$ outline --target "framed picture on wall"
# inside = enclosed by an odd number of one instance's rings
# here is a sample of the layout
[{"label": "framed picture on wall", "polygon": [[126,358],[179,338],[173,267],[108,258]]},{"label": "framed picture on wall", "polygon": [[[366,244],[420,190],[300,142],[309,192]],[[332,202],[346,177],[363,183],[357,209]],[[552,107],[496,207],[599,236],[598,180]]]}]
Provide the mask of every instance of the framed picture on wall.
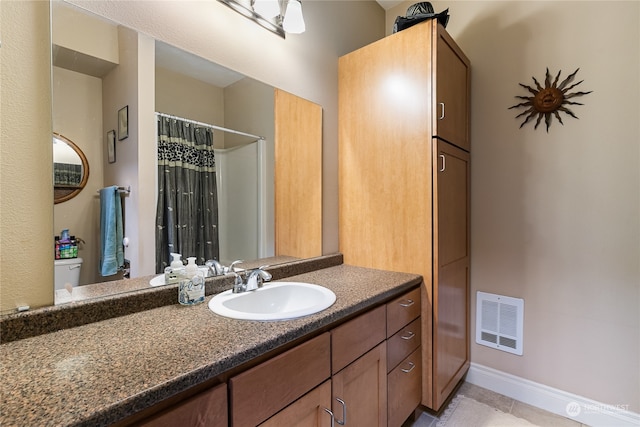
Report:
[{"label": "framed picture on wall", "polygon": [[125,106],[118,111],[118,141],[123,140],[127,138],[129,133],[128,128],[128,106]]},{"label": "framed picture on wall", "polygon": [[112,131],[107,132],[107,148],[108,162],[111,163],[115,163],[116,159],[116,150],[115,143],[116,135],[115,130],[110,130]]}]

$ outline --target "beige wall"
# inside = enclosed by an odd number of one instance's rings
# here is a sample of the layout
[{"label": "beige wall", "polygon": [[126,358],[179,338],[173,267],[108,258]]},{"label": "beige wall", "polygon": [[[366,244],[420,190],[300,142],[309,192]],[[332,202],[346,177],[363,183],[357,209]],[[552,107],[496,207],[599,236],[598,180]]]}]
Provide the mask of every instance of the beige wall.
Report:
[{"label": "beige wall", "polygon": [[[175,73],[163,68],[157,67],[155,72],[156,80],[155,103],[156,111],[215,125],[224,126],[225,119],[224,110],[224,93],[223,89],[189,77]],[[214,145],[219,148],[224,147],[225,133],[217,133]]]},{"label": "beige wall", "polygon": [[[0,310],[5,310],[28,304],[33,307],[50,304],[53,300],[53,255],[51,242],[53,234],[53,207],[51,129],[51,98],[49,2],[37,2],[3,1],[0,5],[0,26],[2,33],[2,46],[0,50],[0,278]],[[25,268],[26,265],[37,265],[37,268]]]},{"label": "beige wall", "polygon": [[[525,299],[524,356],[520,357],[471,343],[471,361],[604,403],[627,405],[631,411],[640,412],[640,144],[640,2],[546,2],[432,1],[436,12],[449,7],[451,17],[447,28],[472,62],[472,239],[471,243],[472,329],[475,333],[475,292],[481,290]],[[564,126],[555,119],[547,134],[543,121],[536,131],[531,123],[520,129],[519,111],[507,109],[518,102],[514,95],[528,95],[517,83],[532,84],[532,75],[543,83],[546,66],[554,74],[562,69],[562,78],[580,67],[576,81],[585,80],[576,90],[593,90],[591,94],[574,99],[585,104],[568,107],[579,117],[579,121],[561,113]],[[397,15],[404,15],[412,0],[388,11],[387,29]]]},{"label": "beige wall", "polygon": [[97,190],[103,187],[103,162],[104,140],[102,133],[102,83],[101,79],[54,66],[53,73],[53,130],[72,140],[85,155],[89,165],[89,179],[84,190],[72,199],[54,206],[54,234],[59,235],[62,229],[68,228],[71,234],[84,240],[85,244],[81,245],[78,254],[84,261],[81,267],[80,284],[94,283],[101,281],[98,274],[100,251],[99,233],[100,227],[99,199]]}]

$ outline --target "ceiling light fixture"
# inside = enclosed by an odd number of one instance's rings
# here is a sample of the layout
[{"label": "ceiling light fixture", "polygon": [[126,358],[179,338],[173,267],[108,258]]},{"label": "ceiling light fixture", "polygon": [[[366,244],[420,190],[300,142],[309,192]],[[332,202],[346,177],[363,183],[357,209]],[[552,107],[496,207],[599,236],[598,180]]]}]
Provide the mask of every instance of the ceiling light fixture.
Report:
[{"label": "ceiling light fixture", "polygon": [[217,0],[261,26],[284,38],[286,33],[299,34],[305,32],[305,23],[302,13],[301,0]]},{"label": "ceiling light fixture", "polygon": [[263,17],[268,19],[272,19],[276,17],[281,14],[280,4],[278,0],[254,0],[253,7],[254,11],[259,14]]},{"label": "ceiling light fixture", "polygon": [[295,34],[299,34],[304,32],[306,28],[302,12],[301,0],[289,0],[286,7],[286,11],[284,16],[283,27],[286,32]]}]

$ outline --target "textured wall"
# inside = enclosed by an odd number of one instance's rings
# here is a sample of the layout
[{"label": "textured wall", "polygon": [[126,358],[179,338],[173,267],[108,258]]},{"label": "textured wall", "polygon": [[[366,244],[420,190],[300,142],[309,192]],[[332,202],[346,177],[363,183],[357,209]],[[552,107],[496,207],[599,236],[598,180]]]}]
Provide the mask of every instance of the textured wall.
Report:
[{"label": "textured wall", "polygon": [[53,220],[51,102],[49,2],[2,2],[0,9],[0,20],[2,31],[2,45],[0,52],[0,259],[0,308],[3,312],[22,305],[34,307],[50,304],[53,300]]}]

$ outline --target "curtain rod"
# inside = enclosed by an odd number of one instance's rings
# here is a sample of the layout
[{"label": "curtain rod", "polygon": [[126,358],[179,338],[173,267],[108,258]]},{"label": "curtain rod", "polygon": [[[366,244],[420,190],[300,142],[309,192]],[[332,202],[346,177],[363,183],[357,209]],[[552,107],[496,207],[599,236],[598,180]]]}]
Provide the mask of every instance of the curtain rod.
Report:
[{"label": "curtain rod", "polygon": [[261,140],[265,140],[265,137],[247,133],[231,129],[209,124],[188,119],[177,116],[166,114],[167,113],[156,112],[155,114],[158,116],[184,121],[192,124],[231,133],[251,137],[256,138]]}]

